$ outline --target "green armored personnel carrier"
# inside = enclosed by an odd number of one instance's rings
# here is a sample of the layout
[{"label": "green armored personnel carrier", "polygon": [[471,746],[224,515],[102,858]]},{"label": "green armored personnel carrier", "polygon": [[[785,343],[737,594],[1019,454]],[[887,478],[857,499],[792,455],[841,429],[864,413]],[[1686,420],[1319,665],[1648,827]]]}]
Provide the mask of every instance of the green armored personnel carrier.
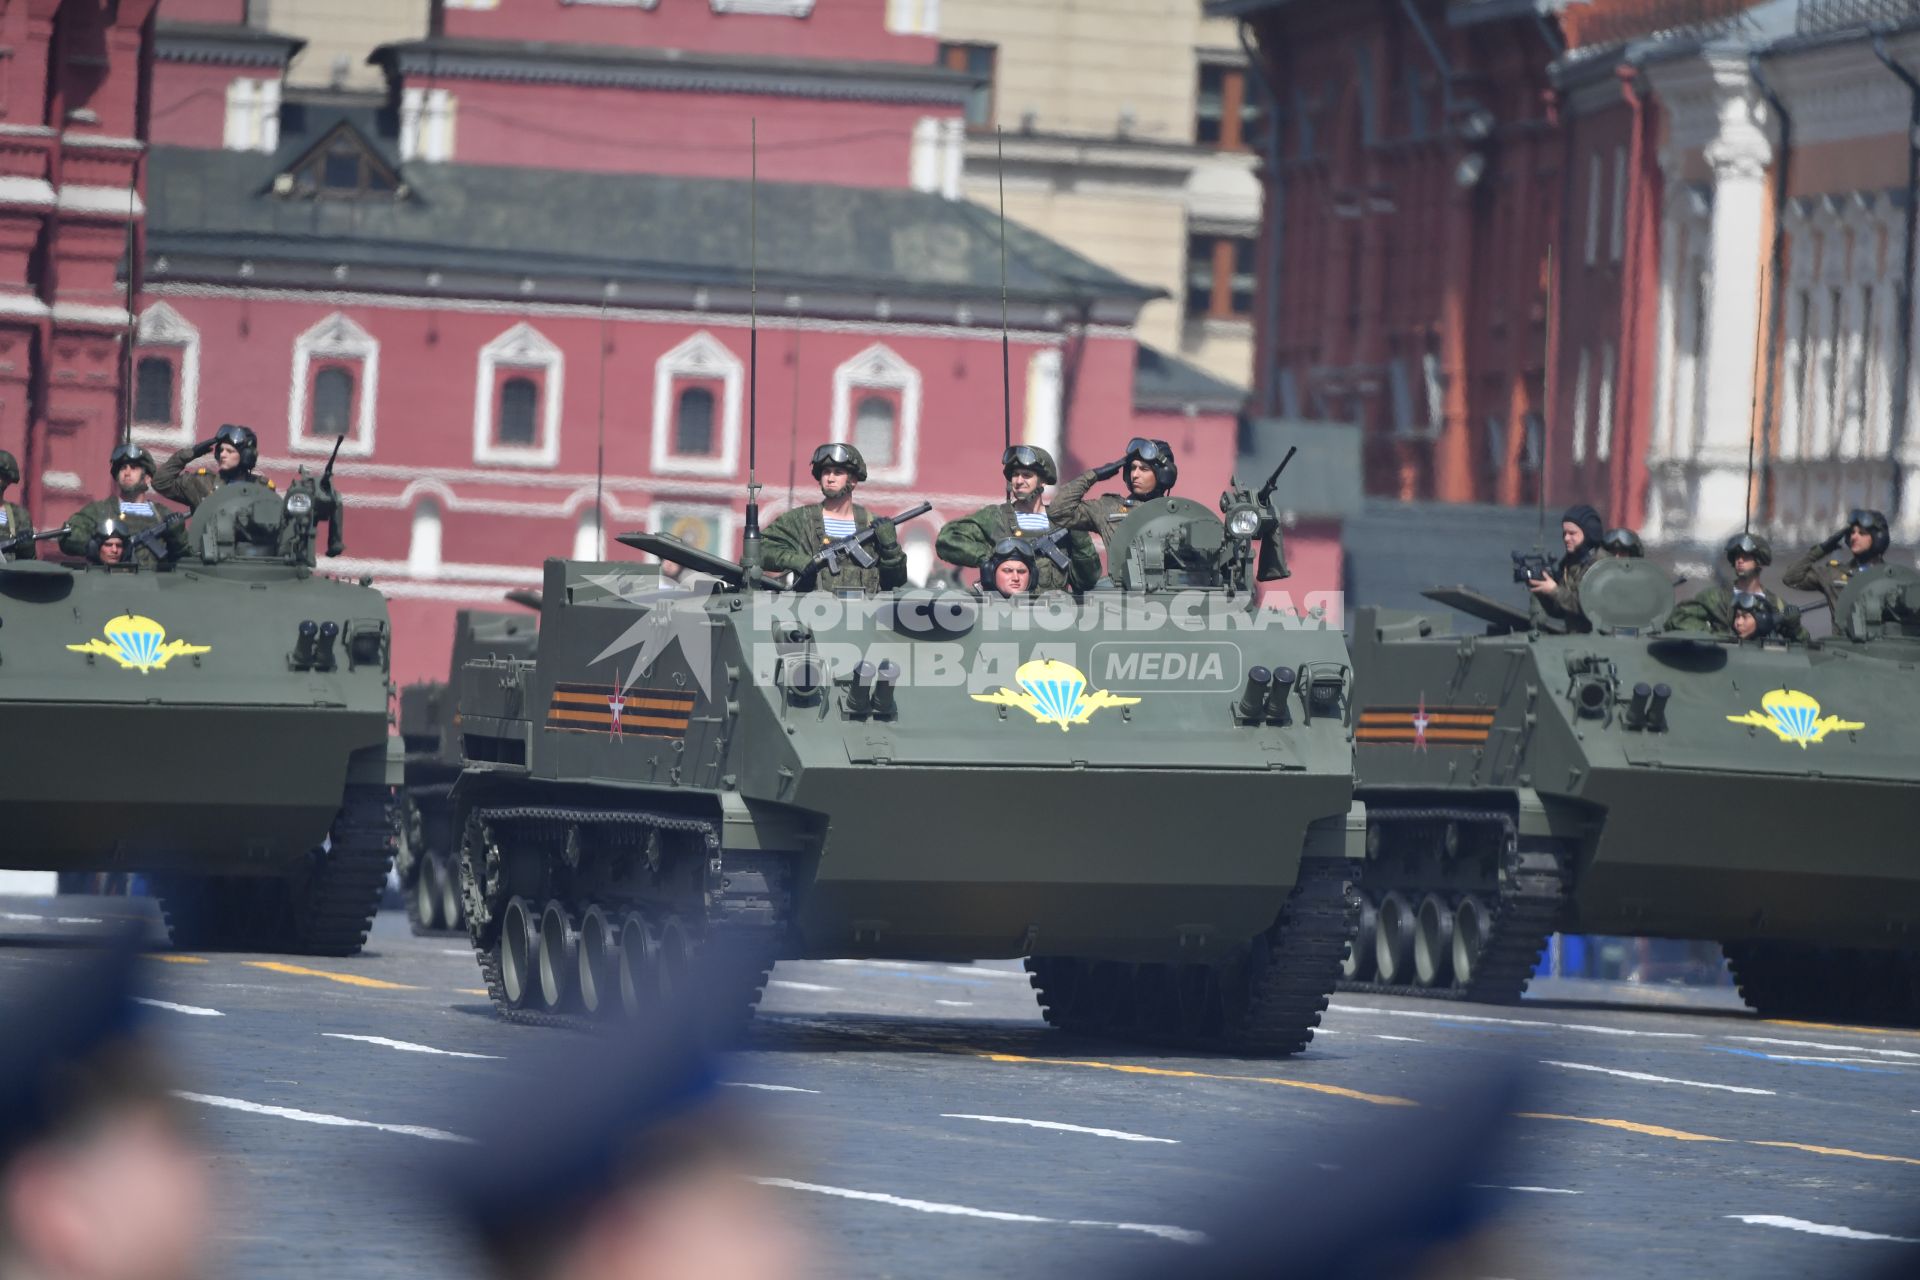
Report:
[{"label": "green armored personnel carrier", "polygon": [[[462,767],[459,726],[450,682],[424,681],[402,687],[398,696],[399,728],[405,752],[405,785],[401,796],[394,869],[400,881],[411,926],[416,934],[464,931],[465,922],[457,870],[457,838],[449,795]],[[467,662],[483,657],[532,657],[537,643],[537,619],[524,613],[460,609],[456,616],[449,671],[456,674]],[[507,597],[536,611],[541,607],[538,593],[514,591]]]},{"label": "green armored personnel carrier", "polygon": [[0,563],[0,718],[18,749],[0,780],[0,869],[151,873],[176,946],[340,955],[359,951],[383,890],[392,847],[391,787],[399,781],[399,756],[388,749],[389,621],[385,598],[368,586],[316,574],[313,547],[317,519],[331,515],[331,550],[338,551],[339,512],[330,484],[302,477],[283,494],[258,481],[224,486],[200,504],[187,526],[187,555],[161,568],[72,566],[45,561]]},{"label": "green armored personnel carrier", "polygon": [[1406,994],[1493,1001],[1517,1000],[1552,930],[1720,940],[1750,1004],[1767,1014],[1882,1019],[1920,1017],[1920,869],[1906,837],[1920,803],[1920,687],[1910,677],[1920,646],[1920,576],[1904,570],[1865,576],[1847,589],[1833,638],[1795,645],[1661,630],[1674,599],[1665,571],[1647,560],[1607,560],[1593,567],[1580,587],[1591,634],[1554,634],[1531,626],[1526,613],[1462,590],[1428,592],[1429,598],[1487,623],[1484,634],[1451,634],[1443,613],[1356,611],[1356,776],[1369,819],[1362,922],[1346,965],[1347,985]]},{"label": "green armored personnel carrier", "polygon": [[863,956],[932,961],[1025,956],[1048,1020],[1062,1027],[1160,1043],[1285,1055],[1305,1046],[1332,989],[1353,917],[1349,881],[1364,825],[1352,803],[1348,657],[1340,633],[1252,604],[1256,541],[1262,578],[1286,575],[1276,517],[1241,490],[1222,497],[1225,522],[1198,503],[1171,497],[1144,502],[1110,539],[1116,585],[1073,598],[904,589],[872,595],[764,589],[754,534],[739,565],[653,534],[619,539],[712,579],[675,582],[637,564],[546,562],[538,659],[478,659],[459,672],[460,729],[468,767],[455,789],[469,930],[494,1004],[510,1018],[545,1022],[636,1009],[705,947],[739,972],[739,1009],[749,1010],[772,960]]}]

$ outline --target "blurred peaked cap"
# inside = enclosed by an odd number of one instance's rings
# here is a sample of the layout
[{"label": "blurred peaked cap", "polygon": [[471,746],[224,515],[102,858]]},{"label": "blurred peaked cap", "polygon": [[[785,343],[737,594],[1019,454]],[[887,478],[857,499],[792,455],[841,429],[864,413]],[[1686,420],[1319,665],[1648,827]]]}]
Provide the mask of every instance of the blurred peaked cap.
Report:
[{"label": "blurred peaked cap", "polygon": [[1493,1181],[1504,1156],[1502,1140],[1527,1088],[1528,1074],[1520,1060],[1496,1058],[1450,1093],[1414,1108],[1364,1107],[1349,1113],[1347,1125],[1310,1139],[1271,1141],[1247,1162],[1249,1192],[1210,1222],[1199,1222],[1210,1244],[1167,1254],[1154,1270],[1129,1272],[1136,1280],[1162,1276],[1193,1280],[1395,1280],[1445,1274],[1432,1267],[1435,1251],[1454,1247],[1478,1232],[1501,1206],[1500,1193],[1474,1188]]},{"label": "blurred peaked cap", "polygon": [[665,1129],[684,1132],[686,1122],[718,1107],[719,1064],[697,989],[628,1024],[586,1037],[557,1032],[495,1087],[475,1091],[475,1104],[453,1128],[478,1144],[449,1146],[428,1182],[448,1198],[454,1211],[483,1239],[506,1239],[524,1231],[540,1231],[574,1209],[617,1191],[648,1166]]},{"label": "blurred peaked cap", "polygon": [[136,997],[136,968],[141,947],[137,930],[116,934],[105,948],[52,952],[50,965],[35,968],[24,987],[0,1000],[0,1100],[0,1165],[59,1123],[66,1100],[62,1073],[131,1040],[143,1022]]}]

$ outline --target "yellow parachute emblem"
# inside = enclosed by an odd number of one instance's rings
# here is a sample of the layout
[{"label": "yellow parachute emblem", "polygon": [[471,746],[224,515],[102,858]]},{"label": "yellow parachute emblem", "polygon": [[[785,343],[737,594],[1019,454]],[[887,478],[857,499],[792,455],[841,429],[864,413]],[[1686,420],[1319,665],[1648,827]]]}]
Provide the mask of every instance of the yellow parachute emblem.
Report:
[{"label": "yellow parachute emblem", "polygon": [[1864,723],[1845,720],[1833,715],[1822,715],[1819,701],[1800,691],[1782,688],[1765,694],[1761,701],[1762,710],[1726,717],[1730,722],[1767,728],[1783,741],[1797,744],[1804,750],[1808,745],[1820,743],[1830,732],[1864,729]]},{"label": "yellow parachute emblem", "polygon": [[181,640],[167,640],[165,627],[150,618],[130,614],[109,620],[102,629],[104,638],[96,638],[85,643],[65,646],[69,651],[105,656],[113,659],[124,669],[134,669],[144,674],[163,668],[175,657],[210,653],[210,646],[192,644]]},{"label": "yellow parachute emblem", "polygon": [[1042,724],[1057,724],[1065,732],[1073,725],[1086,723],[1094,712],[1103,708],[1136,704],[1141,698],[1115,695],[1103,690],[1089,691],[1087,677],[1071,664],[1050,659],[1025,662],[1014,673],[1019,693],[1003,687],[991,693],[971,695],[975,701],[1023,709]]}]

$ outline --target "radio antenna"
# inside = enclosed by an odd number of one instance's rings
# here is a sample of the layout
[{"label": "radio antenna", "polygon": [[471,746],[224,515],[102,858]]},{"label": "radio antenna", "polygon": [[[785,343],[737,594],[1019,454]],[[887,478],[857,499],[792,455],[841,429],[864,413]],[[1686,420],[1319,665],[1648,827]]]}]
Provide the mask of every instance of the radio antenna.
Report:
[{"label": "radio antenna", "polygon": [[598,338],[599,344],[597,424],[595,504],[594,513],[596,542],[595,559],[605,558],[604,511],[606,360],[609,345],[608,336],[608,304],[606,291],[611,285],[604,286]]},{"label": "radio antenna", "polygon": [[762,546],[759,516],[757,469],[757,363],[758,341],[757,312],[757,116],[750,120],[749,248],[750,256],[750,320],[748,406],[749,426],[749,471],[742,546],[742,565],[748,585],[756,585],[761,576]]},{"label": "radio antenna", "polygon": [[[1546,535],[1546,488],[1548,481],[1548,448],[1551,434],[1548,428],[1548,415],[1553,411],[1554,403],[1550,395],[1540,416],[1539,451],[1536,463],[1537,538],[1544,543]],[[1558,285],[1554,261],[1554,248],[1550,243],[1546,250],[1546,264],[1548,297],[1546,311],[1546,354],[1544,382],[1549,381],[1557,385],[1554,366]]]},{"label": "radio antenna", "polygon": [[1008,302],[1003,130],[996,124],[996,150],[999,204],[1000,278],[1002,297],[1003,444],[1003,451],[1011,448],[1010,365],[1010,344],[1008,330]]},{"label": "radio antenna", "polygon": [[130,444],[136,409],[136,387],[137,363],[135,355],[137,336],[137,307],[136,278],[138,270],[136,225],[136,215],[139,167],[137,163],[130,179],[126,239],[126,274],[125,303],[127,310],[125,346],[123,354],[123,387],[124,415],[122,444]]}]

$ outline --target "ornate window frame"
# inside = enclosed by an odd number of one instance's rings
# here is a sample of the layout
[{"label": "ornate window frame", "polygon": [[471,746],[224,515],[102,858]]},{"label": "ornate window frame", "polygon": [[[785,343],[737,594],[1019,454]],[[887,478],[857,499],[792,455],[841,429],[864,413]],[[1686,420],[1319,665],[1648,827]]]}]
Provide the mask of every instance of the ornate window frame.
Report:
[{"label": "ornate window frame", "polygon": [[308,434],[314,361],[325,360],[360,363],[360,371],[355,390],[357,401],[354,428],[340,447],[341,457],[369,457],[374,452],[379,363],[379,341],[343,312],[334,312],[301,334],[294,342],[288,416],[290,451],[296,454],[329,454],[337,437]]},{"label": "ornate window frame", "polygon": [[[482,347],[478,361],[474,415],[474,459],[476,463],[551,468],[558,464],[565,360],[562,350],[531,324],[523,320]],[[498,398],[499,373],[503,370],[533,371],[540,374],[542,397],[538,437],[534,446],[500,445],[493,440]]]},{"label": "ornate window frame", "polygon": [[839,444],[852,440],[854,392],[866,390],[889,390],[899,392],[901,406],[895,464],[883,468],[869,464],[869,484],[911,485],[915,480],[922,399],[922,376],[918,370],[884,343],[875,343],[835,368],[833,379],[833,407],[830,439]]},{"label": "ornate window frame", "polygon": [[178,424],[164,428],[134,423],[131,436],[136,442],[178,446],[190,445],[196,441],[200,363],[201,337],[199,330],[168,303],[159,300],[141,314],[137,327],[134,363],[136,370],[141,350],[148,347],[174,349],[178,354],[174,393],[178,411]]},{"label": "ornate window frame", "polygon": [[[731,477],[738,468],[745,364],[711,332],[701,329],[659,357],[655,369],[650,461],[654,474],[714,477]],[[677,406],[676,383],[682,379],[721,382],[723,390],[718,416],[719,448],[713,456],[681,456],[674,449]]]}]

